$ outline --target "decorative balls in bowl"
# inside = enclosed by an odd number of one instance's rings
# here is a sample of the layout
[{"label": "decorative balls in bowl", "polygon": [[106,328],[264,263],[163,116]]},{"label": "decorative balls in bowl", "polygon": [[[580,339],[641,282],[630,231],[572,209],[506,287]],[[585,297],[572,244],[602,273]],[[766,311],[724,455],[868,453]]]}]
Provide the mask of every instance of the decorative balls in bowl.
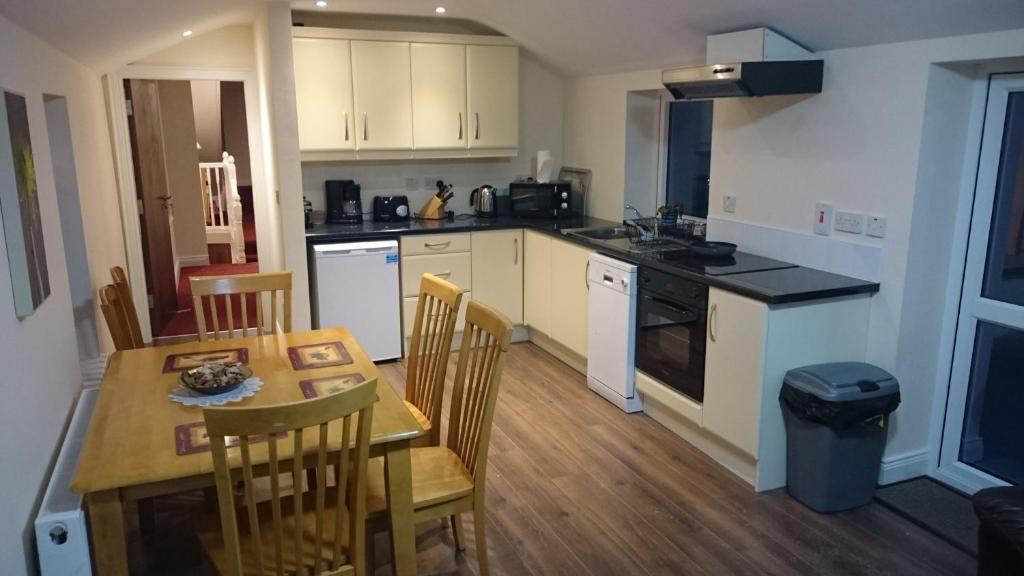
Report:
[{"label": "decorative balls in bowl", "polygon": [[214,395],[229,392],[239,387],[243,381],[252,375],[251,369],[239,363],[210,363],[190,369],[182,373],[180,377],[180,383],[187,388],[205,395]]}]

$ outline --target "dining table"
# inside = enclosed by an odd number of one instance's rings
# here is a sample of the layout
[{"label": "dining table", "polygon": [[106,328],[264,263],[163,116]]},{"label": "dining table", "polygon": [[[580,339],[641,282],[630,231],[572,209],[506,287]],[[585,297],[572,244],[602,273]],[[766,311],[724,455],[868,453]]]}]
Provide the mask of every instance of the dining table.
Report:
[{"label": "dining table", "polygon": [[[324,329],[187,343],[114,352],[110,359],[70,488],[84,495],[91,534],[93,558],[100,575],[128,575],[125,505],[130,501],[214,487],[214,462],[208,449],[183,454],[181,431],[203,425],[202,408],[172,401],[168,396],[177,388],[182,367],[223,358],[245,362],[262,384],[253,395],[226,405],[252,407],[298,401],[326,391],[317,383],[378,378],[377,399],[373,414],[370,457],[384,457],[395,575],[408,575],[417,572],[411,481],[410,442],[426,433],[349,331],[343,328]],[[316,453],[316,434],[307,434],[306,455]],[[254,464],[267,462],[267,449],[252,451]],[[229,448],[229,463],[241,466],[237,448]]]}]

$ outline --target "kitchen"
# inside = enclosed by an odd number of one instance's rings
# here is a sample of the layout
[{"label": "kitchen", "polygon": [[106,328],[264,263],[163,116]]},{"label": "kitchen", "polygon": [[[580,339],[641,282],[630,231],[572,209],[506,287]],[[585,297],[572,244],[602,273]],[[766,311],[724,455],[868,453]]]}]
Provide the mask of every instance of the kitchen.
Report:
[{"label": "kitchen", "polygon": [[[904,13],[890,15],[901,30],[877,31],[851,15],[781,12],[773,18],[733,21],[651,41],[649,47],[619,44],[610,17],[559,37],[482,7],[405,5],[395,13],[366,3],[329,1],[260,4],[235,39],[195,12],[186,34],[156,55],[100,64],[109,89],[135,65],[137,74],[173,65],[216,75],[216,65],[185,64],[204,46],[244,53],[237,76],[251,90],[255,213],[261,272],[291,271],[290,322],[295,331],[347,328],[387,380],[401,388],[421,313],[421,279],[427,274],[457,287],[461,295],[451,351],[459,351],[468,307],[476,301],[499,311],[512,324],[507,379],[498,400],[487,501],[492,568],[515,573],[678,571],[689,565],[704,571],[858,573],[893,566],[904,572],[964,572],[976,559],[956,539],[875,501],[862,509],[823,516],[800,504],[787,458],[787,422],[779,398],[791,369],[828,363],[863,361],[898,379],[901,403],[884,423],[871,490],[939,479],[960,502],[981,488],[1014,483],[1015,473],[989,463],[982,448],[958,452],[952,439],[983,433],[970,406],[981,369],[971,363],[975,330],[984,338],[995,311],[960,287],[989,223],[972,216],[976,167],[992,137],[983,129],[988,83],[1021,69],[1020,30],[1011,11],[999,25],[936,14],[936,32],[921,32]],[[146,282],[128,225],[100,227],[83,217],[91,267],[127,265],[136,302],[146,302]],[[462,527],[417,530],[420,571],[484,572],[471,535],[468,554],[453,556]],[[124,146],[115,127],[110,148],[116,167],[94,177],[116,191],[98,205],[126,204]],[[655,28],[661,11],[643,6],[633,15],[617,6],[618,20]],[[616,542],[599,552],[590,544],[608,530]],[[107,331],[99,327],[99,348],[112,351]],[[832,537],[853,549],[839,552],[824,542]],[[878,85],[890,66],[905,73]],[[107,101],[106,114],[115,119],[120,105]],[[592,43],[590,54],[565,42]],[[566,531],[545,544],[545,531]],[[856,40],[838,32],[859,29]]]}]

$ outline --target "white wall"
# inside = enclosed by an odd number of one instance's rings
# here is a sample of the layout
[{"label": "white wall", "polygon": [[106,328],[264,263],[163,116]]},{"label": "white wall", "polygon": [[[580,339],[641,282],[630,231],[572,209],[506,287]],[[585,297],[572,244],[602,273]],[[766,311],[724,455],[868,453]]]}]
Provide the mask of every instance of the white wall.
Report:
[{"label": "white wall", "polygon": [[[414,212],[436,192],[433,182],[440,179],[455,186],[456,195],[448,206],[457,213],[470,213],[469,196],[471,190],[484,184],[504,189],[516,177],[533,175],[536,151],[545,149],[551,151],[553,165],[557,168],[562,165],[562,149],[564,97],[562,78],[528,53],[521,51],[520,68],[519,156],[507,159],[474,159],[386,162],[312,163],[302,165],[303,193],[317,209],[324,209],[324,181],[330,179],[353,179],[362,186],[363,210],[369,212],[373,195],[403,194],[408,196]],[[406,178],[416,179],[418,189],[411,191],[406,189]],[[424,187],[425,179],[431,182]]]},{"label": "white wall", "polygon": [[[927,121],[948,124],[942,134],[955,136],[966,111],[958,118],[945,119],[945,113],[963,106],[963,94],[950,97],[955,101],[926,106],[926,102],[944,95],[939,86],[959,85],[954,77],[928,87],[938,69],[933,63],[996,59],[1024,55],[1024,30],[821,52],[826,62],[823,94],[811,96],[716,100],[714,115],[709,235],[717,218],[724,225],[754,225],[768,231],[786,234],[811,248],[788,253],[765,253],[800,263],[829,259],[827,254],[877,253],[882,291],[872,299],[868,360],[894,372],[903,385],[903,404],[894,420],[886,455],[888,461],[912,460],[915,473],[923,472],[921,455],[927,450],[938,379],[934,366],[940,361],[933,332],[942,309],[924,309],[919,303],[946,301],[947,283],[917,281],[930,277],[911,260],[911,255],[950,260],[949,243],[932,243],[952,217],[943,204],[928,201],[939,189],[933,172],[920,170],[926,161],[940,168],[957,153],[925,139]],[[658,81],[657,70],[641,73],[573,79],[567,88],[566,162],[594,169],[593,214],[615,218],[621,201],[626,91],[650,89]],[[812,214],[817,200],[831,201],[835,208],[888,216],[888,237],[883,240],[847,236],[835,231],[828,240],[812,237]],[[862,263],[831,258],[833,271],[863,271]],[[737,196],[737,213],[728,215],[720,209],[725,194]],[[932,221],[937,214],[946,221]]]},{"label": "white wall", "polygon": [[217,68],[252,69],[256,64],[255,52],[252,48],[252,26],[245,24],[227,26],[185,39],[172,46],[137,61],[133,64],[157,66]]},{"label": "white wall", "polygon": [[31,537],[31,524],[50,464],[75,397],[81,385],[71,299],[43,103],[43,93],[67,96],[78,184],[82,199],[84,234],[88,248],[94,286],[109,282],[109,265],[124,263],[116,195],[100,75],[78,64],[0,16],[0,87],[26,95],[52,294],[31,316],[19,322],[15,317],[10,283],[7,277],[7,250],[0,239],[0,365],[5,370],[0,382],[0,421],[12,436],[0,449],[0,461],[5,469],[0,497],[0,507],[4,512],[4,521],[0,523],[0,566],[5,574],[35,573],[34,546]]},{"label": "white wall", "polygon": [[201,148],[198,152],[199,161],[206,162],[221,162],[224,149],[222,131],[221,108],[221,83],[216,80],[194,80],[190,81],[196,139]]}]

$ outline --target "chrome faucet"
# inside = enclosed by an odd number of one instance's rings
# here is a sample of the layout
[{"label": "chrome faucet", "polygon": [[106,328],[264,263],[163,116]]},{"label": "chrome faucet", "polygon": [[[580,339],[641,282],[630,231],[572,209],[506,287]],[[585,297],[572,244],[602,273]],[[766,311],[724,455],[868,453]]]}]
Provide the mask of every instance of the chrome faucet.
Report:
[{"label": "chrome faucet", "polygon": [[642,219],[643,217],[641,213],[635,207],[628,203],[627,204],[626,202],[625,207],[626,210],[630,210],[635,214],[637,219]]}]

